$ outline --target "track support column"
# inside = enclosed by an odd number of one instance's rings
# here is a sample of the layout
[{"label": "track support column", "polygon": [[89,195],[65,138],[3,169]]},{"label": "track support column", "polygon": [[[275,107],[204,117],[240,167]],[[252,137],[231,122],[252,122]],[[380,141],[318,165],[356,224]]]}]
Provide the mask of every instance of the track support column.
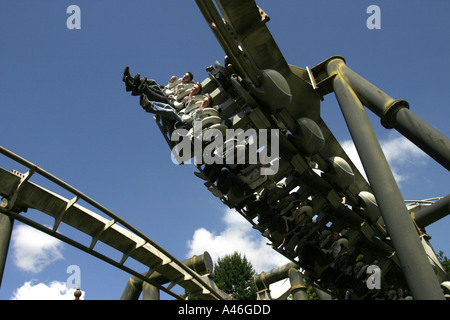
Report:
[{"label": "track support column", "polygon": [[11,236],[14,222],[14,220],[8,216],[0,212],[0,288],[2,282],[4,270],[6,262],[10,241]]},{"label": "track support column", "polygon": [[375,196],[383,218],[386,224],[397,254],[405,277],[415,299],[419,300],[438,299],[444,299],[442,290],[421,244],[417,230],[407,209],[402,196],[365,110],[359,98],[346,81],[339,69],[346,65],[342,59],[337,58],[329,61],[327,65],[328,75],[333,76],[332,86],[367,176]]},{"label": "track support column", "polygon": [[304,281],[303,276],[299,271],[293,268],[292,267],[289,271],[289,278],[291,285],[291,291],[293,298],[293,300],[308,300],[308,296],[306,292],[307,288]]}]

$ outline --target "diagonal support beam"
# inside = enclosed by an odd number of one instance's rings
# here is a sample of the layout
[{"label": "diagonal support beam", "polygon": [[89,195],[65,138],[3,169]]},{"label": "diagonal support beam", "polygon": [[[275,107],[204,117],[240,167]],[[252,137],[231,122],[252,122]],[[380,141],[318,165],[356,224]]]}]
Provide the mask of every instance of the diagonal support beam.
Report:
[{"label": "diagonal support beam", "polygon": [[448,170],[450,170],[450,139],[445,135],[429,124],[409,109],[409,104],[403,100],[395,100],[381,90],[359,75],[344,64],[341,64],[340,71],[342,75],[353,89],[364,104],[373,112],[381,118],[381,124],[388,129],[395,129],[440,164]]},{"label": "diagonal support beam", "polygon": [[341,74],[340,68],[344,63],[342,59],[333,59],[328,62],[327,68],[328,74],[333,75],[332,86],[353,140],[373,190],[382,215],[394,244],[403,272],[415,299],[420,300],[440,300],[444,299],[440,286],[421,244],[417,230],[405,204],[402,196],[365,110],[359,98]]}]

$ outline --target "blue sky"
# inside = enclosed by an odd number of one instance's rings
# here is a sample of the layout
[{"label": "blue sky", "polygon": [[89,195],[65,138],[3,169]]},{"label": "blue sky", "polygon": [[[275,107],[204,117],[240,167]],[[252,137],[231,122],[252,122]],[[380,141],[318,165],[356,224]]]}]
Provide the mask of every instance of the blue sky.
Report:
[{"label": "blue sky", "polygon": [[[223,63],[224,53],[203,18],[194,0],[155,1],[151,0],[2,1],[0,5],[0,103],[2,122],[1,145],[46,170],[84,193],[127,221],[181,260],[207,250],[215,260],[221,255],[241,250],[248,256],[258,272],[270,269],[287,261],[268,249],[263,238],[213,197],[193,174],[194,166],[177,166],[172,163],[169,150],[151,115],[142,111],[138,99],[125,92],[121,77],[124,66],[129,65],[132,73],[140,73],[164,83],[172,76],[192,70],[196,80],[201,81],[207,77],[205,69],[216,61]],[[313,66],[333,55],[345,56],[348,66],[396,99],[406,99],[415,113],[449,137],[449,125],[448,54],[450,47],[449,0],[430,1],[330,1],[275,1],[256,1],[271,18],[268,26],[288,62],[299,67]],[[68,276],[67,268],[72,265],[80,266],[82,290],[86,299],[119,299],[129,277],[126,273],[69,246],[38,235],[16,222],[0,294],[0,299],[23,298],[34,293],[43,299],[64,288]],[[372,122],[396,176],[404,198],[416,200],[448,195],[449,190],[449,172],[411,145],[396,132],[382,128],[377,117],[371,116]],[[322,105],[322,116],[338,140],[347,147],[350,137],[335,97],[328,95]],[[450,255],[448,232],[450,221],[448,217],[427,228],[434,249]],[[381,29],[371,31],[366,27],[367,7],[376,4],[381,10]],[[68,7],[74,4],[81,8],[81,29],[69,30],[66,25]],[[0,167],[25,172],[23,168],[0,156]],[[46,217],[30,211],[29,216],[48,224],[53,222]],[[41,180],[32,180],[58,193],[58,188]],[[66,230],[73,237],[84,241],[83,235]]]}]

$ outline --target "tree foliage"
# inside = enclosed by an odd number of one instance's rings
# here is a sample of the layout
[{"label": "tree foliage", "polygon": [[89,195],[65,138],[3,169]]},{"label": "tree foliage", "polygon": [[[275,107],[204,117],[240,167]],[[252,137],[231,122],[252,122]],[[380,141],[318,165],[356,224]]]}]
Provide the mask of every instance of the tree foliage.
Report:
[{"label": "tree foliage", "polygon": [[445,256],[443,251],[440,251],[438,257],[444,269],[447,273],[450,273],[450,260]]},{"label": "tree foliage", "polygon": [[257,289],[253,279],[255,272],[251,263],[246,259],[245,255],[241,256],[239,252],[235,252],[231,255],[226,255],[218,260],[214,267],[214,280],[218,287],[225,292],[232,295],[234,300],[256,300],[256,295]]}]

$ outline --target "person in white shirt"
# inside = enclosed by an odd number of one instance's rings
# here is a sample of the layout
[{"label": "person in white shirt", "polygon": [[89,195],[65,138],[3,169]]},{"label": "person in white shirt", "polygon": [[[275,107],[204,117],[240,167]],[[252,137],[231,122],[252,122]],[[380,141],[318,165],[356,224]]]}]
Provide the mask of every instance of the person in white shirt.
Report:
[{"label": "person in white shirt", "polygon": [[[164,117],[181,126],[186,123],[189,117],[182,119],[181,115],[184,115],[174,105],[174,103],[168,103],[157,101],[150,100],[148,96],[142,93],[140,99],[140,104],[145,111],[151,113],[163,116]],[[197,84],[191,88],[189,96],[185,97],[185,104],[187,103],[201,91],[201,85]],[[212,103],[212,99],[209,95],[202,100],[202,101],[195,112],[200,112],[204,108],[208,108]]]},{"label": "person in white shirt", "polygon": [[150,100],[166,103],[169,102],[167,97],[173,95],[179,99],[183,98],[185,95],[189,94],[189,91],[194,85],[192,72],[186,72],[182,77],[172,76],[169,80],[167,85],[165,86],[160,85],[156,80],[144,78],[140,79],[140,74],[137,74],[133,77],[130,72],[128,65],[124,70],[122,79],[125,84],[127,93],[131,91],[131,95],[137,96],[144,93],[148,96]]}]

